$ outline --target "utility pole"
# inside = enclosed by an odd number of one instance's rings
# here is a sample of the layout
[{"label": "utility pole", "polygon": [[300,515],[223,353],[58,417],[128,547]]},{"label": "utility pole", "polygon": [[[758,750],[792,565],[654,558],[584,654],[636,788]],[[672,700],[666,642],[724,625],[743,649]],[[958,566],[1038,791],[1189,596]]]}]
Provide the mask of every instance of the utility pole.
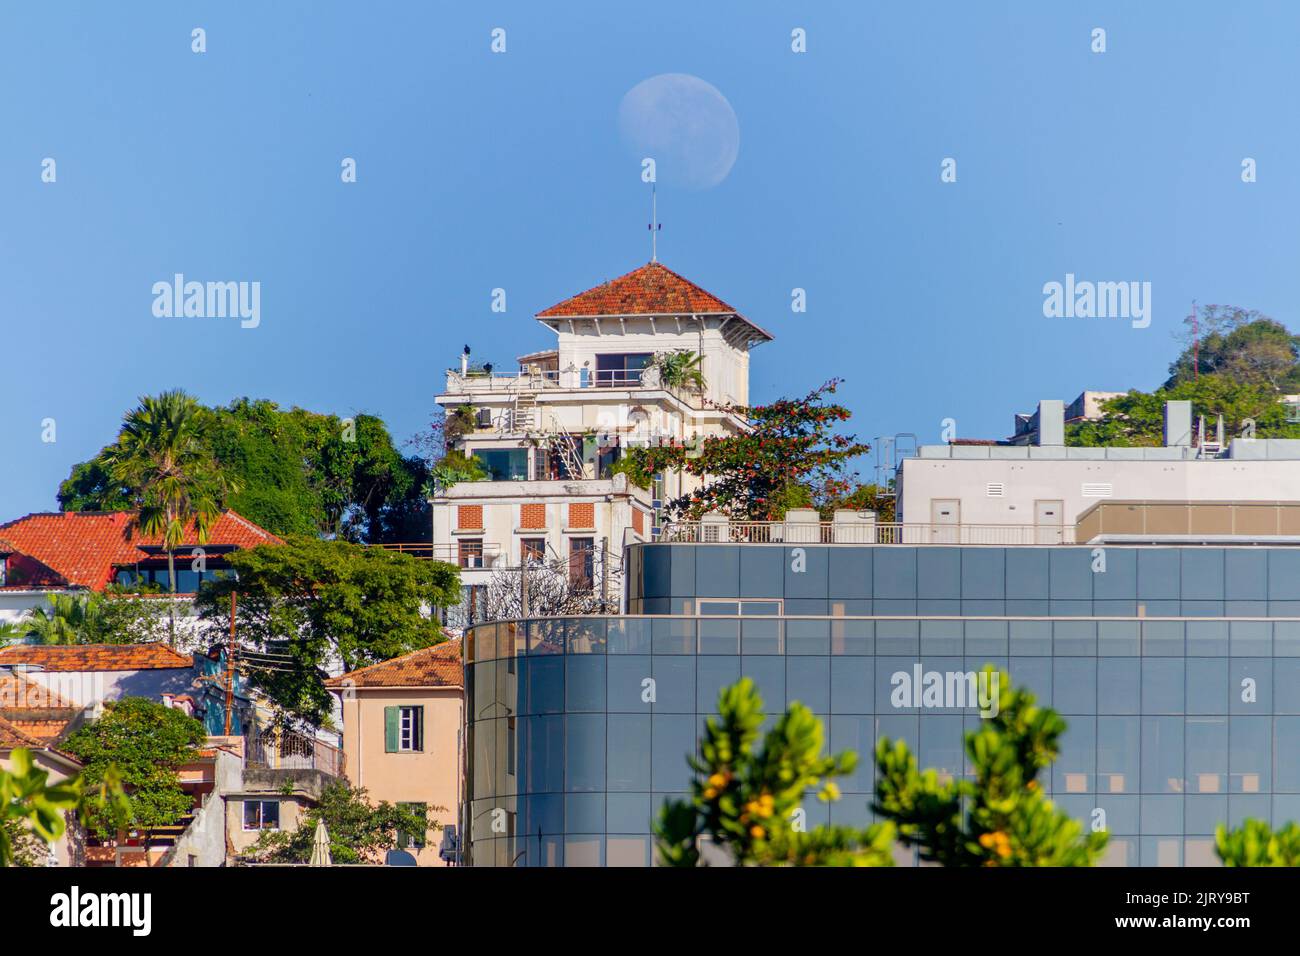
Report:
[{"label": "utility pole", "polygon": [[235,664],[237,591],[231,591],[229,639],[227,650],[227,663],[225,679],[225,697],[224,736],[231,736]]}]

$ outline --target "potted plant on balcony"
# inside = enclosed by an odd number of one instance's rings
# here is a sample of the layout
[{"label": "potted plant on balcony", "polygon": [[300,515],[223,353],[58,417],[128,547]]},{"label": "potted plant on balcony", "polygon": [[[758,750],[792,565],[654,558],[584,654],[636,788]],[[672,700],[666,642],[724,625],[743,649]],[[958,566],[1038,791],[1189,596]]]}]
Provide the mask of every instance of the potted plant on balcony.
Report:
[{"label": "potted plant on balcony", "polygon": [[708,385],[702,370],[703,355],[685,348],[655,354],[649,366],[656,371],[661,385],[668,388],[678,388],[696,392],[703,392]]}]

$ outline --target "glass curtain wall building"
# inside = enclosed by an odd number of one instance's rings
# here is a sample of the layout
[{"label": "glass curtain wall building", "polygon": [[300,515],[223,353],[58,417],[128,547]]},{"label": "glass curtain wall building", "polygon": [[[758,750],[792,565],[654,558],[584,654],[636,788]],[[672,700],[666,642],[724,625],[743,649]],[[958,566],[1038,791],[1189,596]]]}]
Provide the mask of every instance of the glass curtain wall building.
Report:
[{"label": "glass curtain wall building", "polygon": [[870,755],[879,736],[906,739],[924,766],[953,776],[967,773],[962,734],[978,725],[978,706],[933,706],[899,694],[900,675],[968,673],[990,663],[1004,668],[1069,722],[1060,757],[1043,782],[1066,812],[1111,834],[1107,862],[1116,865],[1212,865],[1214,826],[1255,816],[1277,824],[1300,817],[1300,550],[1282,547],[999,547],[646,544],[629,549],[628,616],[479,624],[467,634],[467,863],[486,866],[649,865],[652,861],[651,821],[663,799],[684,795],[692,777],[686,763],[721,688],[743,675],[754,678],[772,714],[798,699],[822,716],[832,750],[853,749],[864,757],[837,803],[805,802],[809,822],[867,823],[874,778]]}]

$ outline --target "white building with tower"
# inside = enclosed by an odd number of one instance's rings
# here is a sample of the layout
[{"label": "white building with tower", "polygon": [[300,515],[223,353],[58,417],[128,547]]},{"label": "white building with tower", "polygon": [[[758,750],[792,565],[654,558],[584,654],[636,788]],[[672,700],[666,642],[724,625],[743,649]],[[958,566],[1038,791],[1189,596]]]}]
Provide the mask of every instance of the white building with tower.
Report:
[{"label": "white building with tower", "polygon": [[[621,565],[624,544],[654,537],[660,504],[694,490],[695,478],[674,472],[656,475],[651,489],[641,489],[612,469],[627,448],[662,443],[688,444],[708,436],[740,433],[747,424],[732,408],[749,404],[749,352],[773,337],[727,303],[652,259],[650,263],[536,313],[536,320],[556,334],[555,348],[519,356],[516,370],[471,365],[467,354],[446,375],[445,389],[435,401],[465,425],[459,449],[477,458],[488,472],[489,480],[461,482],[436,490],[432,499],[434,556],[460,565],[465,602],[447,618],[451,627],[481,618],[490,580],[530,561],[560,568],[575,589],[603,590],[614,601],[620,590],[605,571]],[[703,383],[675,380],[663,373],[656,358],[684,351],[700,372]]]}]

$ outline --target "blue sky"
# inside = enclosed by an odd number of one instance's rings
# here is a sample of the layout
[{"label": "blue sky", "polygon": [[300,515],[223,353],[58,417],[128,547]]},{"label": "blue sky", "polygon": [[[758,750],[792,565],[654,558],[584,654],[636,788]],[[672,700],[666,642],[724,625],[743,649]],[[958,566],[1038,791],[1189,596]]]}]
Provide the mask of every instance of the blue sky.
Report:
[{"label": "blue sky", "polygon": [[[1154,388],[1178,347],[1173,338],[1193,301],[1251,306],[1296,325],[1300,133],[1294,114],[1300,5],[983,3],[558,3],[0,3],[0,354],[4,356],[5,409],[0,418],[0,520],[54,507],[58,482],[115,435],[120,416],[141,395],[180,385],[211,404],[246,395],[341,414],[378,413],[401,442],[427,422],[443,373],[466,343],[501,367],[550,340],[532,313],[648,260],[648,193],[616,122],[622,95],[656,73],[690,73],[717,87],[736,111],[741,147],[729,176],[710,190],[659,188],[660,260],[729,302],[778,337],[752,356],[753,399],[799,393],[837,375],[860,438],[909,431],[932,443],[950,416],[960,437],[1006,437],[1014,412],[1088,389]],[[179,271],[193,279],[261,282],[261,325],[243,330],[235,320],[155,318],[151,285]],[[1042,285],[1069,274],[1098,281],[1151,281],[1154,321],[1144,330],[1122,320],[1044,318]],[[342,158],[357,159],[358,182],[340,182]],[[790,311],[792,288],[807,289],[807,313]],[[957,159],[957,183],[939,181],[944,157]],[[207,53],[191,53],[192,28],[207,30]],[[1258,182],[1241,182],[1242,158],[1257,160]],[[807,30],[807,53],[790,52],[793,28]],[[1106,29],[1106,53],[1090,52],[1092,28]],[[495,287],[508,291],[505,315],[489,310]],[[489,51],[494,27],[506,29],[506,53]],[[44,158],[56,159],[57,183],[41,183]],[[56,420],[56,442],[41,441],[45,418]]]}]

